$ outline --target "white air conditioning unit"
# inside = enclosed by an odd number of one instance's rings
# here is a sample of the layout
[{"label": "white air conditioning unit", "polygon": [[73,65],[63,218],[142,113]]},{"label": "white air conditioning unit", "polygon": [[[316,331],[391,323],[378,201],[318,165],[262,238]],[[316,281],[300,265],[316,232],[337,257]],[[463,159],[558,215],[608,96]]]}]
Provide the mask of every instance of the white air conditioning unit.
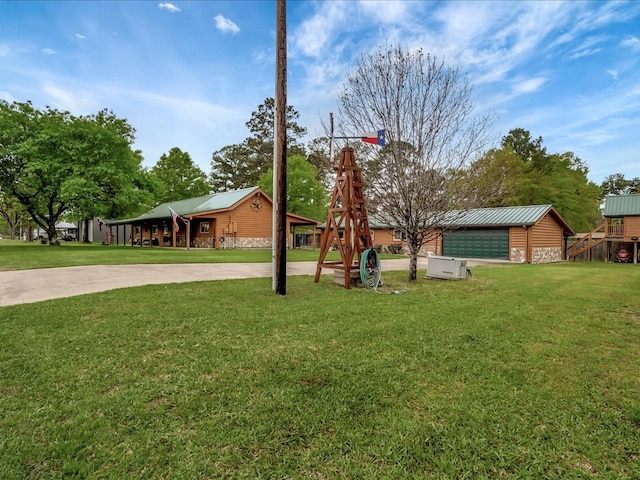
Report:
[{"label": "white air conditioning unit", "polygon": [[467,260],[465,259],[437,256],[430,256],[427,260],[427,267],[426,278],[453,279],[465,279],[467,276]]}]

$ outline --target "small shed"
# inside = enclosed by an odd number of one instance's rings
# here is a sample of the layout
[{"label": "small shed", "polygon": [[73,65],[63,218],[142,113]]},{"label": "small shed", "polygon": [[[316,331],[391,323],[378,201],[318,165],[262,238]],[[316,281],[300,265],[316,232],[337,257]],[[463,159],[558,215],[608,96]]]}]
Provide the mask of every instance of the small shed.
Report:
[{"label": "small shed", "polygon": [[554,208],[551,204],[474,209],[459,213],[453,212],[452,222],[442,235],[442,254],[446,256],[457,256],[471,258],[481,258],[500,259],[523,263],[546,263],[564,260],[567,240],[574,232]]}]

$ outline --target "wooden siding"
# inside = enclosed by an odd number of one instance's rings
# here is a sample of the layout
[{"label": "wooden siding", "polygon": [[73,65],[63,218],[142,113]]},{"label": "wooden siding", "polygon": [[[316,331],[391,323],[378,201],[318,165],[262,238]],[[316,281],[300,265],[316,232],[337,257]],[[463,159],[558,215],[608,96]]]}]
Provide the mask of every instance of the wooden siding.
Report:
[{"label": "wooden siding", "polygon": [[[371,230],[373,237],[373,245],[387,246],[395,244],[404,247],[408,246],[406,241],[397,240],[393,238],[393,229],[388,229],[376,228]],[[441,254],[442,238],[440,232],[436,233],[423,244],[422,249],[426,249],[432,251],[436,254]]]},{"label": "wooden siding", "polygon": [[551,216],[547,214],[534,225],[531,229],[531,248],[547,248],[558,247],[563,248],[563,232],[562,228]]},{"label": "wooden siding", "polygon": [[423,246],[423,248],[434,252],[434,255],[442,255],[442,234],[440,230],[438,233],[431,236]]},{"label": "wooden siding", "polygon": [[509,232],[509,247],[512,248],[526,249],[528,245],[527,238],[528,232],[526,228],[520,227],[510,227]]},{"label": "wooden siding", "polygon": [[254,195],[249,196],[233,209],[222,213],[216,214],[216,237],[220,236],[242,238],[272,238],[272,207],[270,202],[261,194],[256,194],[260,196],[260,208],[257,210],[253,207]]},{"label": "wooden siding", "polygon": [[530,231],[526,227],[517,227],[509,227],[509,260],[512,261],[522,263],[526,263],[531,261],[531,249],[529,243],[529,235]]},{"label": "wooden siding", "polygon": [[388,245],[395,244],[406,245],[406,243],[399,240],[394,240],[393,235],[393,229],[384,229],[378,228],[376,229],[371,229],[373,236],[373,244],[376,245],[386,246]]},{"label": "wooden siding", "polygon": [[636,237],[640,238],[640,216],[628,216],[624,218],[624,241],[631,242],[631,237]]}]

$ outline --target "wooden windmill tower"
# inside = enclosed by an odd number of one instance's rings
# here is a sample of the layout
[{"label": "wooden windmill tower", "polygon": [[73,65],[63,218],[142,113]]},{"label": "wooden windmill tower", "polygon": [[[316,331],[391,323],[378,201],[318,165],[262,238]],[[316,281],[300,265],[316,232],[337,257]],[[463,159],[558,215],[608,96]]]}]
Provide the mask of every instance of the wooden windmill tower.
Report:
[{"label": "wooden windmill tower", "polygon": [[[322,268],[329,268],[344,272],[344,287],[350,288],[352,275],[354,271],[359,273],[361,256],[364,251],[372,247],[372,241],[363,192],[362,169],[357,166],[354,153],[352,148],[347,147],[342,149],[339,164],[337,168],[336,181],[329,210],[325,229],[321,237],[320,252],[314,282],[318,283]],[[326,262],[325,259],[328,252],[334,246],[340,253],[341,261]]]}]

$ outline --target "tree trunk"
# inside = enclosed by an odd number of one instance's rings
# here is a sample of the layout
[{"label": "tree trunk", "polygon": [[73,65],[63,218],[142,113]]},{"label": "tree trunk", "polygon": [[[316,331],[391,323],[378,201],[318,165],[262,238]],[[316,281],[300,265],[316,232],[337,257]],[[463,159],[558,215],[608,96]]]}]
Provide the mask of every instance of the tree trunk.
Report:
[{"label": "tree trunk", "polygon": [[88,217],[86,217],[83,222],[84,223],[83,227],[83,243],[90,243],[89,238],[89,226],[90,226]]},{"label": "tree trunk", "polygon": [[48,225],[46,230],[48,237],[48,241],[49,245],[59,245],[59,243],[57,239],[57,232],[55,228],[55,222],[54,224],[50,224]]},{"label": "tree trunk", "polygon": [[420,245],[415,243],[414,241],[409,241],[408,245],[410,252],[410,257],[409,272],[408,281],[417,281],[417,258]]}]

